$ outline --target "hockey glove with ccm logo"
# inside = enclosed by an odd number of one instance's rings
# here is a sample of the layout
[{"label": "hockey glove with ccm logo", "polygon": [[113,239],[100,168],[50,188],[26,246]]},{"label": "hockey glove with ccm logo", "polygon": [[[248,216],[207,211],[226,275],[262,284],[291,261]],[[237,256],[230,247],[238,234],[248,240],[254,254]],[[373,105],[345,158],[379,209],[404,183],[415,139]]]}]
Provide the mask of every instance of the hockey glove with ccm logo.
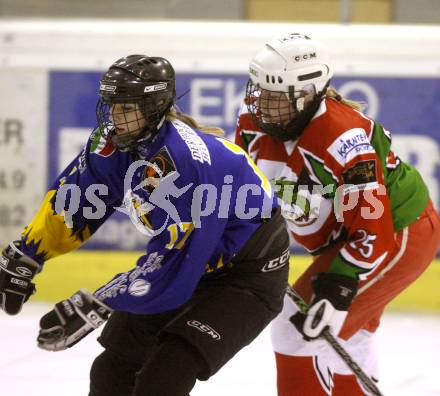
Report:
[{"label": "hockey glove with ccm logo", "polygon": [[339,334],[348,313],[349,308],[353,299],[357,292],[358,284],[357,280],[344,275],[333,273],[321,273],[312,278],[312,286],[313,294],[311,303],[305,313],[298,312],[290,318],[290,320],[307,341],[318,338],[327,327],[335,337]]},{"label": "hockey glove with ccm logo", "polygon": [[37,339],[38,347],[50,351],[57,351],[64,350],[73,346],[95,329],[104,323],[113,311],[85,289],[81,289],[69,298],[60,302],[55,305],[54,309],[43,316],[40,321],[40,330]]},{"label": "hockey glove with ccm logo", "polygon": [[1,307],[8,315],[15,315],[19,313],[23,305],[35,291],[35,285],[31,281],[40,268],[39,264],[30,258],[26,256],[19,250],[21,245],[21,241],[13,241],[3,251],[0,257],[0,301]]}]

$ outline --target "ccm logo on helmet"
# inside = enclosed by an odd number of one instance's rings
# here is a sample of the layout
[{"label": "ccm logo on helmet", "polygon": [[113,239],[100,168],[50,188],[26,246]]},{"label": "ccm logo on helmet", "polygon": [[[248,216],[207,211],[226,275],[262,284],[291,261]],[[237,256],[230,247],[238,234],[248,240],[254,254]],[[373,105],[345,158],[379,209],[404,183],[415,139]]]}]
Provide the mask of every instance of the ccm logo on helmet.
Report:
[{"label": "ccm logo on helmet", "polygon": [[289,250],[287,249],[281,256],[271,260],[264,265],[262,269],[262,272],[269,272],[277,270],[285,266],[288,262],[290,254]]},{"label": "ccm logo on helmet", "polygon": [[190,326],[195,328],[201,332],[207,334],[216,341],[220,340],[221,338],[220,334],[209,326],[200,322],[196,320],[190,320],[186,323]]},{"label": "ccm logo on helmet", "polygon": [[293,59],[298,62],[300,61],[307,60],[311,59],[316,58],[316,53],[314,52],[312,53],[300,55],[295,56]]}]

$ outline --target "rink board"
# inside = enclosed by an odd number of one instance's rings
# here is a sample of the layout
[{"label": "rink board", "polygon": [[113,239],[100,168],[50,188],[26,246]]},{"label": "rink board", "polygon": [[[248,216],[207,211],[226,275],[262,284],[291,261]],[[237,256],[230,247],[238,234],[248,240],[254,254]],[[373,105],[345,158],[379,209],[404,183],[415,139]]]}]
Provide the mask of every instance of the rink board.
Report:
[{"label": "rink board", "polygon": [[[84,251],[73,253],[51,260],[46,264],[43,272],[36,277],[37,293],[31,299],[35,301],[56,301],[66,298],[79,289],[84,288],[93,291],[109,281],[117,274],[131,269],[141,253],[137,252],[108,252]],[[396,311],[427,312],[440,312],[440,289],[438,285],[440,281],[440,259],[436,259],[419,280],[398,297],[389,305],[388,309]],[[311,261],[311,257],[295,255],[290,262],[291,270],[290,277],[291,281],[300,275]]]}]

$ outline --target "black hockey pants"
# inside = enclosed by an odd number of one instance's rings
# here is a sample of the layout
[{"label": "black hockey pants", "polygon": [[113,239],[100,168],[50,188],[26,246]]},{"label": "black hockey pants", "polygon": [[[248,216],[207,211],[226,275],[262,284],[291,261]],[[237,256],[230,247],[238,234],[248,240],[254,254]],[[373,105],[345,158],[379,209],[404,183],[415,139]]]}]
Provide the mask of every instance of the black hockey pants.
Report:
[{"label": "black hockey pants", "polygon": [[94,360],[91,371],[90,396],[188,396],[197,379],[206,380],[215,373],[242,348],[254,340],[258,335],[281,310],[288,277],[289,239],[279,209],[274,216],[260,227],[233,260],[232,268],[218,277],[201,280],[191,299],[179,309],[155,315],[138,315],[121,312],[112,314],[99,339],[106,350]]}]

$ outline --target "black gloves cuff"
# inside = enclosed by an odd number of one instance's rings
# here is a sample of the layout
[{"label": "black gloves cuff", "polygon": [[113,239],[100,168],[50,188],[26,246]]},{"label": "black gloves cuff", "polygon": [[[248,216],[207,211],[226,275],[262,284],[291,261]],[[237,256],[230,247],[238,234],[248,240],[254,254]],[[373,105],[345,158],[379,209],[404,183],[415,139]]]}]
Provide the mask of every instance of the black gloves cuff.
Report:
[{"label": "black gloves cuff", "polygon": [[341,274],[333,273],[318,273],[312,280],[312,287],[314,294],[312,301],[324,299],[329,300],[336,309],[342,311],[347,311],[351,304],[358,290],[358,280]]}]

